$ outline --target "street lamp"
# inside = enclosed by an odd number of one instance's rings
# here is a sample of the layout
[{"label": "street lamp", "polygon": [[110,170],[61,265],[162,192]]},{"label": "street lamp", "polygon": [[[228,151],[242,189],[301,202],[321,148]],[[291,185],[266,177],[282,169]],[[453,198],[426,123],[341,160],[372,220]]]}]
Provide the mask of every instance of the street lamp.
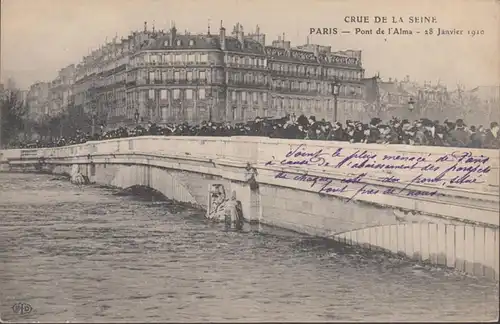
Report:
[{"label": "street lamp", "polygon": [[91,133],[93,137],[95,134],[95,128],[96,116],[97,118],[95,110],[92,111],[92,117],[91,115],[92,120],[91,121],[92,123],[91,128],[92,126]]},{"label": "street lamp", "polygon": [[135,123],[137,124],[139,120],[140,115],[139,114],[138,110],[137,109],[134,115]]},{"label": "street lamp", "polygon": [[338,104],[338,96],[340,92],[340,84],[337,78],[335,78],[333,83],[332,84],[332,92],[334,99],[334,121],[337,122]]},{"label": "street lamp", "polygon": [[213,101],[213,97],[212,94],[210,98],[209,111],[209,122],[213,121],[212,120],[212,115],[213,103],[214,105]]},{"label": "street lamp", "polygon": [[213,86],[212,86],[214,82],[213,81],[213,75],[214,65],[212,61],[210,64],[210,95],[209,114],[209,122],[213,121],[212,120],[212,112],[214,104]]},{"label": "street lamp", "polygon": [[411,96],[408,102],[409,107],[408,108],[411,113],[414,109],[415,102]]}]

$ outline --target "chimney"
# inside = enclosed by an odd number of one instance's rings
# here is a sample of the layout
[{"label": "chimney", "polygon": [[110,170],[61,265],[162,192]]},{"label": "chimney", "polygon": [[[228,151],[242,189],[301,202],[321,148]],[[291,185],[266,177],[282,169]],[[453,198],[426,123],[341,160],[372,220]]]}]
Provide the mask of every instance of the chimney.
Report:
[{"label": "chimney", "polygon": [[220,45],[222,50],[226,50],[226,39],[225,28],[223,26],[223,22],[221,19],[220,30],[220,36],[219,34],[220,40]]},{"label": "chimney", "polygon": [[177,30],[175,26],[175,24],[174,22],[170,31],[170,44],[172,47],[176,38],[176,34]]},{"label": "chimney", "polygon": [[258,24],[256,27],[256,32],[257,36],[260,36],[260,28]]},{"label": "chimney", "polygon": [[237,37],[239,41],[243,46],[244,43],[244,34],[243,27],[242,25],[238,23],[239,29],[238,27]]},{"label": "chimney", "polygon": [[319,55],[319,45],[312,45],[314,46],[313,49],[314,54],[317,58]]},{"label": "chimney", "polygon": [[147,23],[145,20],[144,25],[144,32],[148,31],[147,30]]}]

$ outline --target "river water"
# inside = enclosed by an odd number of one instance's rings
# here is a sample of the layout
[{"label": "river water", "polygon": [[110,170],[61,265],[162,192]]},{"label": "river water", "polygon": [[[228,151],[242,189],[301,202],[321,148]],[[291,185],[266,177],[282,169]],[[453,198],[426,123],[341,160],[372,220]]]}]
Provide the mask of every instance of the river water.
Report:
[{"label": "river water", "polygon": [[[263,227],[243,232],[226,232],[222,225],[208,223],[199,211],[172,205],[168,202],[116,194],[120,190],[93,186],[79,187],[51,175],[17,174],[0,173],[0,314],[4,321],[76,322],[249,321],[441,321],[491,320],[498,318],[498,284],[487,280],[468,277],[446,270],[419,266],[414,263],[378,254],[367,254],[323,240],[281,230]],[[22,315],[14,312],[11,306],[18,302],[31,304],[32,312]]]}]

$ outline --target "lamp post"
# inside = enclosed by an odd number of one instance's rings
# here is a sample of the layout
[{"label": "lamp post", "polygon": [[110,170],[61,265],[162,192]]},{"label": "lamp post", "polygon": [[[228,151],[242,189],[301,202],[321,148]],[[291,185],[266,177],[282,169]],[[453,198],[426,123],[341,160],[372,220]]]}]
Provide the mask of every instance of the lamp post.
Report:
[{"label": "lamp post", "polygon": [[139,118],[140,116],[138,111],[137,109],[134,115],[134,117],[136,125],[138,124]]},{"label": "lamp post", "polygon": [[214,82],[213,83],[214,76],[213,78],[214,65],[212,61],[210,64],[210,95],[209,114],[209,122],[213,121],[212,120],[212,112],[214,104],[213,86],[212,86]]},{"label": "lamp post", "polygon": [[209,111],[209,122],[213,121],[212,120],[212,116],[213,100],[213,96],[212,94],[210,98]]},{"label": "lamp post", "polygon": [[91,133],[93,137],[95,134],[95,126],[96,118],[96,114],[95,110],[92,111],[91,120]]},{"label": "lamp post", "polygon": [[63,122],[64,114],[61,114],[59,117],[59,137],[62,138],[63,136]]},{"label": "lamp post", "polygon": [[414,99],[411,96],[408,102],[409,107],[408,108],[410,112],[413,112],[415,103]]},{"label": "lamp post", "polygon": [[336,77],[334,81],[332,84],[332,92],[334,99],[334,121],[337,122],[338,106],[338,97],[340,90],[340,84],[337,78]]}]

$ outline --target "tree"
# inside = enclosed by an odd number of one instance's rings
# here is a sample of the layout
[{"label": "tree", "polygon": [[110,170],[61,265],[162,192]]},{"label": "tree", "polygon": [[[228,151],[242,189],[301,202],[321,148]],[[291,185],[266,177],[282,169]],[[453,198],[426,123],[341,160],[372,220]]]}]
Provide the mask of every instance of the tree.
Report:
[{"label": "tree", "polygon": [[21,100],[21,92],[16,89],[7,90],[1,103],[0,112],[0,147],[5,144],[9,143],[17,138],[20,133],[25,131],[25,117],[27,113],[27,108]]}]

